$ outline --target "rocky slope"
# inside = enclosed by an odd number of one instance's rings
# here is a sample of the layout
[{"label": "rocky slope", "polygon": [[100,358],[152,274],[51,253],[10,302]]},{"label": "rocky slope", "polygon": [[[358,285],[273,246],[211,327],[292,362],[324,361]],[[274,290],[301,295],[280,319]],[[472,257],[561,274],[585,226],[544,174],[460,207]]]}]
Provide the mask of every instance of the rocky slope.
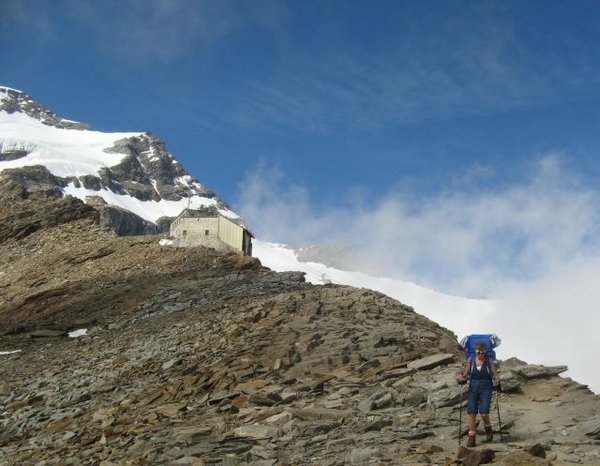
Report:
[{"label": "rocky slope", "polygon": [[[273,273],[254,259],[203,248],[180,250],[159,247],[158,236],[121,237],[100,225],[96,214],[74,198],[1,201],[0,263],[0,362],[0,465],[236,465],[303,465],[390,464],[417,465],[479,464],[485,456],[459,458],[458,435],[465,423],[464,393],[454,380],[464,357],[456,350],[456,336],[406,306],[379,293],[344,286],[307,284],[300,273]],[[480,443],[474,451],[505,465],[536,465],[597,464],[600,460],[600,399],[578,383],[558,376],[567,368],[531,366],[516,360],[502,363],[503,392],[497,396],[493,417],[496,438],[489,444]],[[70,338],[67,332],[88,329],[86,334]]]}]

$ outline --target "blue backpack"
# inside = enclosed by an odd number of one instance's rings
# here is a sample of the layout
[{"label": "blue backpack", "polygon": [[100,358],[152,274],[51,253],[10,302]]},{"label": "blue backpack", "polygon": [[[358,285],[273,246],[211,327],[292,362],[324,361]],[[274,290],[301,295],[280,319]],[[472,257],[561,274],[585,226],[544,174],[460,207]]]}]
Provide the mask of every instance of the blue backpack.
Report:
[{"label": "blue backpack", "polygon": [[501,339],[495,334],[474,334],[463,337],[459,344],[459,348],[465,352],[465,360],[471,358],[472,362],[475,357],[475,347],[479,342],[483,342],[487,348],[486,357],[497,363],[497,358],[495,348],[501,344]]}]

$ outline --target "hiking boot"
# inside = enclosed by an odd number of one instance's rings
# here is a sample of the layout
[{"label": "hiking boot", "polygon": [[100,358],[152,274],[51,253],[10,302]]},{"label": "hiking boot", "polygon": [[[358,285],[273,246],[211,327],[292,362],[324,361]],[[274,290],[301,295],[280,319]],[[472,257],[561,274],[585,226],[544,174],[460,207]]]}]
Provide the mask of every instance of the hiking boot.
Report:
[{"label": "hiking boot", "polygon": [[468,438],[467,442],[467,446],[468,448],[472,448],[476,446],[476,442],[475,435],[469,435]]},{"label": "hiking boot", "polygon": [[490,443],[493,439],[493,430],[491,425],[487,426],[484,426],[485,428],[486,441]]}]

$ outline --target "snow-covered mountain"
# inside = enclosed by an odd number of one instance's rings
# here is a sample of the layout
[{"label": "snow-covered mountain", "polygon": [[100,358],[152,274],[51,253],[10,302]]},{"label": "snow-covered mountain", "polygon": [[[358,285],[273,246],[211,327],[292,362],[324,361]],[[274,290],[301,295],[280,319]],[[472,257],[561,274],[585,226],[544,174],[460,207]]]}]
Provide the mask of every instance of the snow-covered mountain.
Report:
[{"label": "snow-covered mountain", "polygon": [[[108,133],[89,130],[88,125],[63,119],[21,91],[0,86],[0,169],[5,177],[13,177],[30,192],[40,190],[47,192],[57,190],[57,195],[71,195],[97,207],[103,212],[107,223],[111,222],[121,234],[133,234],[165,232],[171,218],[179,214],[184,207],[213,207],[229,218],[239,218],[222,200],[189,174],[166,148],[164,143],[148,132]],[[115,222],[118,213],[122,215],[134,214],[139,221]],[[39,167],[44,167],[46,172],[40,173]]]},{"label": "snow-covered mountain", "polygon": [[[26,93],[0,86],[0,187],[15,189],[14,195],[22,195],[23,188],[30,194],[41,191],[55,197],[71,195],[97,208],[106,222],[115,226],[119,234],[136,234],[166,232],[171,218],[176,216],[185,208],[214,207],[228,217],[242,221],[222,200],[187,172],[159,139],[147,132],[107,133],[89,130],[88,125],[63,119],[33,100]],[[300,270],[305,272],[307,281],[316,284],[335,283],[376,290],[413,307],[416,311],[454,332],[458,338],[470,333],[498,333],[504,341],[498,352],[500,358],[518,357],[530,363],[549,364],[569,364],[569,375],[583,383],[590,383],[589,373],[578,357],[566,360],[556,356],[556,341],[541,340],[531,345],[531,327],[503,317],[502,302],[449,296],[415,284],[365,273],[344,265],[328,259],[319,260],[325,253],[317,247],[307,251],[298,251],[284,245],[269,243],[256,238],[252,253],[266,266],[276,271]],[[597,392],[600,387],[590,385]]]}]

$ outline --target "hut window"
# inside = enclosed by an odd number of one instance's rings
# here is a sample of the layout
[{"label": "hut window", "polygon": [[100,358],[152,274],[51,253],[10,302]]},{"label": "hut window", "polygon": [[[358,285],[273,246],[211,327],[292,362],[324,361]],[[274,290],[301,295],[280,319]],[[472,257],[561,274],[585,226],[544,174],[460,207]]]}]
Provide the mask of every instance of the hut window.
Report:
[{"label": "hut window", "polygon": [[207,228],[205,231],[205,236],[209,236],[209,231]]}]

